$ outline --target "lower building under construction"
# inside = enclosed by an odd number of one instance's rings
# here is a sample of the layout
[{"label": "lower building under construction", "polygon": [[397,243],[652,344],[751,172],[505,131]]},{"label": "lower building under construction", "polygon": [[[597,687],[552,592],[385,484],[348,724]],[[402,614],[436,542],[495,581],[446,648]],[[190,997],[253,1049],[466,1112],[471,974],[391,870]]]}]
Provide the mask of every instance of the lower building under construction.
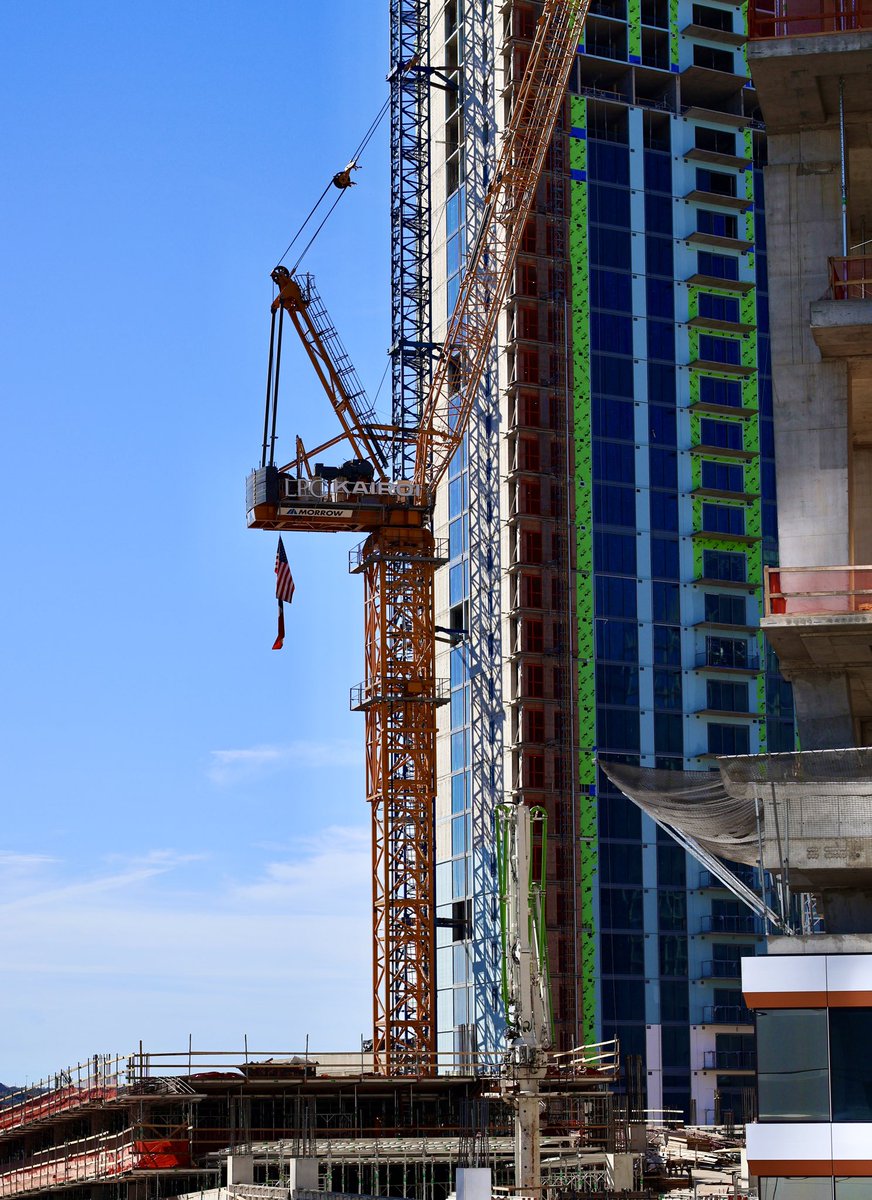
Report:
[{"label": "lower building under construction", "polygon": [[[98,1056],[0,1100],[0,1197],[65,1195],[74,1200],[149,1200],[211,1190],[234,1178],[250,1184],[289,1184],[301,1159],[310,1166],[310,1189],[375,1196],[413,1196],[421,1200],[442,1200],[454,1191],[457,1167],[491,1167],[494,1184],[511,1188],[514,1178],[514,1122],[511,1075],[467,1073],[391,1078],[372,1074],[371,1054],[256,1056],[234,1053],[152,1055],[141,1050],[126,1058]],[[556,1056],[541,1084],[541,1127],[544,1178],[569,1190],[606,1181],[608,1156],[627,1148],[628,1126],[625,1112],[617,1114],[607,1087],[614,1077],[614,1056],[607,1049],[595,1055]]]}]

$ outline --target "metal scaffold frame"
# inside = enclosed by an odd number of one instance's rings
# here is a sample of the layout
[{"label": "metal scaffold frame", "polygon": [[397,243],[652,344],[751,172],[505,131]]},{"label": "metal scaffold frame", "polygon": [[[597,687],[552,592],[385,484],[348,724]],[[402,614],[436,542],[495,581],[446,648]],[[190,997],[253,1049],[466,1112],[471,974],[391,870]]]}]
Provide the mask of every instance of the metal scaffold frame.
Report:
[{"label": "metal scaffold frame", "polygon": [[[391,100],[391,170],[392,422],[395,428],[417,430],[422,399],[428,392],[432,367],[431,273],[430,258],[430,119],[429,0],[391,0]],[[396,478],[410,478],[414,464],[414,446],[400,438],[395,445],[393,468]]]},{"label": "metal scaffold frame", "polygon": [[374,1010],[373,1060],[376,1072],[390,1069],[403,1074],[425,1074],[432,1069],[431,1054],[435,1016],[435,944],[433,820],[429,815],[435,786],[436,707],[445,700],[446,690],[436,678],[433,615],[434,568],[441,559],[431,533],[424,529],[387,529],[372,535],[351,563],[364,577],[366,677],[353,705],[366,713],[367,798],[372,807],[373,837],[372,855],[374,930],[373,954]]}]

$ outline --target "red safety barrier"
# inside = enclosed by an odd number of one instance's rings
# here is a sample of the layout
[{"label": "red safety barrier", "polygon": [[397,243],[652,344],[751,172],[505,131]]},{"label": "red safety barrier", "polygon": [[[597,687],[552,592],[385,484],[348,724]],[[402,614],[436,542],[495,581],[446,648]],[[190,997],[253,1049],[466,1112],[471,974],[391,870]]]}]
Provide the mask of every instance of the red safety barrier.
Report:
[{"label": "red safety barrier", "polygon": [[750,39],[767,39],[853,31],[872,28],[872,0],[750,0],[748,18],[748,30]]},{"label": "red safety barrier", "polygon": [[872,256],[854,256],[829,258],[831,293],[834,300],[872,299]]},{"label": "red safety barrier", "polygon": [[793,615],[823,616],[872,612],[872,566],[841,566],[816,568],[767,568],[765,572],[764,611],[766,616]]}]

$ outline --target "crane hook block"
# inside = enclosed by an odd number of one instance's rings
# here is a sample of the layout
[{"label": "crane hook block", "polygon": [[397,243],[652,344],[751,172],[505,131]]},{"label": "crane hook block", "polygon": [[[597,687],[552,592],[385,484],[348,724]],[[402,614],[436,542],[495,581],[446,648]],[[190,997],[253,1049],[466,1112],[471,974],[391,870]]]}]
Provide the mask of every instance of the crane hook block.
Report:
[{"label": "crane hook block", "polygon": [[360,170],[359,166],[355,160],[351,160],[344,169],[334,175],[332,181],[333,185],[339,190],[343,190],[355,185],[355,181],[351,177],[352,170]]}]

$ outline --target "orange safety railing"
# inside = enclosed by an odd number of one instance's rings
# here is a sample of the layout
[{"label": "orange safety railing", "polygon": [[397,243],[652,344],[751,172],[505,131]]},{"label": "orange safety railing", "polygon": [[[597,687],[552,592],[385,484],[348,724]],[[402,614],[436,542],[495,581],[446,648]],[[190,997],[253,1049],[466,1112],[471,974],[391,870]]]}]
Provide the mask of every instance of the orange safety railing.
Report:
[{"label": "orange safety railing", "polygon": [[834,300],[872,299],[872,256],[861,256],[832,257],[829,260],[831,293]]},{"label": "orange safety railing", "polygon": [[872,566],[852,566],[787,568],[766,568],[764,582],[764,616],[795,615],[844,615],[856,613],[872,613]]},{"label": "orange safety railing", "polygon": [[127,1060],[107,1055],[100,1055],[57,1074],[41,1080],[27,1088],[4,1095],[0,1101],[0,1138],[8,1132],[30,1124],[45,1123],[60,1115],[97,1104],[111,1103],[124,1091],[124,1076]]},{"label": "orange safety railing", "polygon": [[872,28],[872,0],[751,0],[749,7],[748,30],[750,39],[766,39],[854,31]]},{"label": "orange safety railing", "polygon": [[108,1181],[140,1170],[177,1170],[191,1167],[190,1147],[187,1140],[165,1139],[139,1140],[132,1129],[115,1134],[101,1134],[37,1152],[32,1158],[21,1161],[11,1168],[0,1168],[0,1197],[8,1197],[38,1191],[55,1190],[89,1182]]}]

